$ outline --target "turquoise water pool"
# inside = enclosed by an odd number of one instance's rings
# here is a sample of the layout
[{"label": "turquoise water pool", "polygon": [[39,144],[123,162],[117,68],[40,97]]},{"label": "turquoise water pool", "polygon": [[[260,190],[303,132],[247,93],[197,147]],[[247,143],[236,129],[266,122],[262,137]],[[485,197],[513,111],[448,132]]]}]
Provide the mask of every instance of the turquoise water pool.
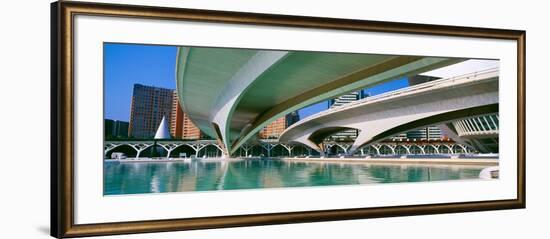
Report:
[{"label": "turquoise water pool", "polygon": [[183,162],[138,162],[128,163],[104,162],[104,195],[198,191],[245,189],[339,185],[438,181],[447,180],[476,179],[483,168],[478,166],[403,165],[395,164],[381,165],[333,163],[301,162],[291,162],[280,160],[241,160],[243,161],[209,162],[194,161],[189,163]]}]

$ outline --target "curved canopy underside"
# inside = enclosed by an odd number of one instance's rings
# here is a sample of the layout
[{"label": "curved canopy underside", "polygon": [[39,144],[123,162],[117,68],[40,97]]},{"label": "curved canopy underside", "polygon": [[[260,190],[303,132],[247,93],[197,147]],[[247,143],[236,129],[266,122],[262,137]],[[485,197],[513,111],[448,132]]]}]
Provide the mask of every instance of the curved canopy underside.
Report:
[{"label": "curved canopy underside", "polygon": [[311,134],[308,138],[310,140],[314,143],[316,144],[320,144],[324,139],[339,132],[341,132],[347,130],[357,130],[359,129],[349,127],[341,126],[331,126],[329,127],[324,127],[319,129]]},{"label": "curved canopy underside", "polygon": [[463,59],[455,59],[435,57],[403,56],[386,55],[292,51],[278,51],[239,49],[195,47],[179,47],[177,61],[177,89],[181,105],[190,118],[205,134],[223,141],[228,154],[232,153],[253,136],[263,127],[274,120],[300,108],[356,90],[387,81],[414,75],[461,61]]}]

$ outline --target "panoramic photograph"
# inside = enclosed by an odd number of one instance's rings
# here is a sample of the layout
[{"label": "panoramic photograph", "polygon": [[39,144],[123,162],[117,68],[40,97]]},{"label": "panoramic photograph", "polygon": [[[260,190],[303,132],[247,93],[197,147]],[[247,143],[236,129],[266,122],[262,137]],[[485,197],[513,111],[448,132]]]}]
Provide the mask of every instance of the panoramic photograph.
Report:
[{"label": "panoramic photograph", "polygon": [[110,43],[103,43],[104,123],[103,194],[109,195],[233,190],[377,184],[447,182],[462,180],[499,180],[499,59],[476,59],[436,56],[391,55],[362,53],[299,51]]}]

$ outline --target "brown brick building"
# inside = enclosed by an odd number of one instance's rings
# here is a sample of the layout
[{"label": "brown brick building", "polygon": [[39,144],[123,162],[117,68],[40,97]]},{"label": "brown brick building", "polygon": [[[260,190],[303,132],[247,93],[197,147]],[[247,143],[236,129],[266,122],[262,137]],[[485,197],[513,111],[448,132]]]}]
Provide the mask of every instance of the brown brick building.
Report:
[{"label": "brown brick building", "polygon": [[297,111],[294,111],[280,118],[269,124],[265,127],[259,132],[259,137],[262,139],[277,139],[283,131],[293,124],[299,121],[299,116]]},{"label": "brown brick building", "polygon": [[286,128],[286,117],[284,116],[280,118],[279,118],[266,126],[259,132],[259,137],[262,139],[274,139],[279,138],[279,136]]},{"label": "brown brick building", "polygon": [[195,126],[185,112],[183,111],[178,99],[177,92],[178,91],[174,91],[172,99],[173,99],[170,126],[170,132],[173,138],[177,139],[181,139],[192,140],[200,139],[202,135],[198,127]]}]

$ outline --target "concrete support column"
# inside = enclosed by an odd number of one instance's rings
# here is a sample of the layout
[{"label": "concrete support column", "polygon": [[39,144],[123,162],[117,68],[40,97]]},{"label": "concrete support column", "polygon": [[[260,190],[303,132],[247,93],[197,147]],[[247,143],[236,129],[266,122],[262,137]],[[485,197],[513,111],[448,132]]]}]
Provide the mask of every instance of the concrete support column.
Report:
[{"label": "concrete support column", "polygon": [[[305,135],[293,141],[303,144],[311,149],[318,151],[323,157],[325,155],[324,151],[321,147],[310,140],[308,139],[309,135]],[[310,155],[312,154],[310,153],[309,153]]]},{"label": "concrete support column", "polygon": [[134,148],[137,152],[135,159],[138,159],[142,151],[143,151],[149,147],[153,145],[154,144],[129,144],[130,147]]},{"label": "concrete support column", "polygon": [[223,139],[224,148],[225,154],[230,154],[232,151],[232,140],[235,138],[230,134],[231,128],[231,119],[233,111],[235,107],[241,99],[241,95],[245,93],[247,88],[258,78],[272,67],[278,62],[286,57],[289,52],[281,51],[260,51],[250,58],[247,63],[240,68],[226,84],[225,87],[217,98],[210,115],[211,121],[218,125],[220,133],[219,137]]},{"label": "concrete support column", "polygon": [[370,133],[369,130],[365,128],[361,128],[359,133],[356,139],[353,144],[347,152],[347,155],[353,155],[357,149],[361,147],[365,144],[372,139],[373,135],[371,131]]}]

